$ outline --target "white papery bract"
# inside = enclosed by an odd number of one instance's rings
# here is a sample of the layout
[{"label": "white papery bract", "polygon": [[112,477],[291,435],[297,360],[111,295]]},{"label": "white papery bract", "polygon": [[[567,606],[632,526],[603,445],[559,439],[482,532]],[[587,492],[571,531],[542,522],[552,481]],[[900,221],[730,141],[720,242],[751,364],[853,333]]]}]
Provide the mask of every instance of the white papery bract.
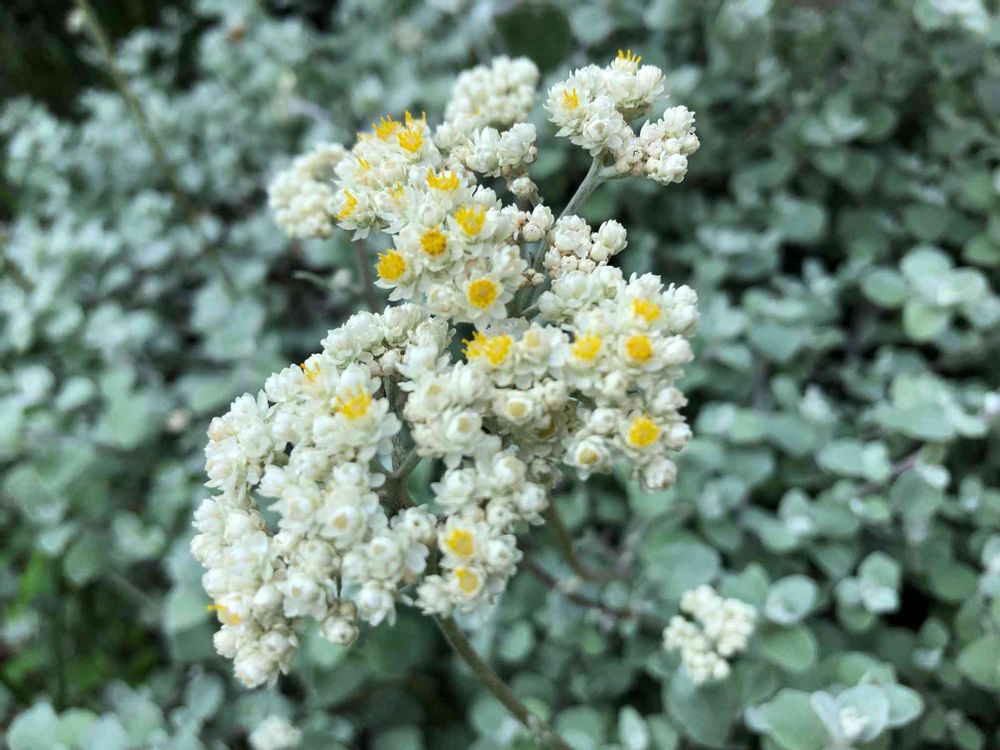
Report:
[{"label": "white papery bract", "polygon": [[252,750],[293,750],[299,746],[302,738],[302,732],[283,717],[277,716],[270,716],[258,725],[249,735],[249,743]]},{"label": "white papery bract", "polygon": [[684,593],[680,603],[681,611],[694,617],[695,623],[681,615],[674,616],[664,630],[664,648],[668,651],[679,651],[685,672],[695,684],[724,680],[730,675],[729,659],[746,649],[756,625],[756,609],[737,599],[722,598],[707,584]]},{"label": "white papery bract", "polygon": [[[595,230],[575,214],[555,217],[526,172],[536,153],[534,125],[521,121],[531,109],[539,71],[528,61],[503,58],[460,76],[443,124],[432,132],[425,116],[383,117],[348,150],[328,143],[301,158],[271,185],[270,200],[279,224],[293,237],[327,236],[336,225],[360,238],[378,234],[385,247],[373,261],[378,282],[394,304],[379,313],[357,313],[323,339],[321,351],[270,376],[259,393],[242,395],[210,427],[205,459],[211,496],[196,510],[193,552],[206,569],[203,581],[221,625],[214,641],[219,652],[234,660],[236,676],[248,686],[267,684],[288,668],[306,624],[315,620],[324,639],[347,646],[358,636],[360,626],[393,622],[400,603],[433,615],[482,618],[495,606],[522,558],[517,535],[543,520],[551,489],[568,470],[583,479],[623,466],[645,488],[665,488],[676,478],[673,456],[691,436],[680,412],[686,401],[674,384],[692,355],[689,340],[697,324],[696,295],[687,287],[665,286],[654,274],[626,277],[609,262],[628,246],[626,228],[612,219]],[[648,112],[662,92],[662,72],[624,54],[607,68],[584,68],[554,90],[581,103],[563,110],[561,128],[608,165],[631,143],[638,165],[664,160],[694,123],[675,108],[636,137],[626,122]],[[416,506],[409,496],[404,468],[430,458],[441,472],[431,485],[432,503]],[[516,200],[507,202],[479,178],[502,178]],[[690,142],[675,153],[694,152]]]},{"label": "white papery bract", "polygon": [[552,122],[559,126],[558,134],[567,137],[595,157],[606,156],[618,173],[623,175],[646,176],[662,184],[681,181],[687,172],[687,158],[699,148],[699,142],[694,132],[694,114],[682,106],[667,109],[659,121],[647,121],[637,136],[630,122],[649,115],[654,105],[663,95],[663,72],[655,66],[641,64],[641,57],[620,50],[613,64],[605,68],[592,65],[576,70],[568,79],[553,86],[549,91],[546,107]]}]

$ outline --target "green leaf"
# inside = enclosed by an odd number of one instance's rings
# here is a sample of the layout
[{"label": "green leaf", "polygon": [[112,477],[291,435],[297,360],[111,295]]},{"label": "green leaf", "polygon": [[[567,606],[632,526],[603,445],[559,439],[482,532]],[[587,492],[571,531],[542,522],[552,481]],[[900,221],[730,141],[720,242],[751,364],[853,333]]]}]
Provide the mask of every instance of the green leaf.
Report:
[{"label": "green leaf", "polygon": [[821,240],[825,232],[827,220],[826,210],[821,204],[792,198],[787,198],[776,201],[774,226],[776,230],[782,234],[786,240],[801,244],[813,244]]},{"label": "green leaf", "polygon": [[988,633],[970,643],[959,653],[956,664],[960,672],[974,683],[988,690],[996,691],[1000,689],[1000,633]]},{"label": "green leaf", "polygon": [[924,703],[920,693],[906,686],[895,684],[883,686],[889,702],[888,726],[893,728],[903,726],[913,721],[921,715],[924,709]]},{"label": "green leaf", "polygon": [[129,744],[128,736],[119,719],[111,714],[106,714],[91,725],[81,740],[81,747],[96,750],[128,750]]},{"label": "green leaf", "polygon": [[951,311],[947,308],[934,306],[915,298],[910,298],[905,304],[903,312],[903,327],[908,336],[915,341],[928,341],[933,339],[947,327],[951,319]]},{"label": "green leaf", "polygon": [[764,613],[771,621],[781,625],[792,625],[803,619],[811,610],[815,604],[818,594],[818,588],[813,580],[803,575],[793,575],[782,579],[776,582],[769,591],[764,609]]},{"label": "green leaf", "polygon": [[909,288],[904,277],[894,270],[887,268],[876,268],[864,277],[862,281],[862,289],[866,297],[877,305],[889,309],[895,309],[901,306],[906,300],[909,293]]},{"label": "green leaf", "polygon": [[526,56],[532,59],[543,72],[551,71],[565,59],[572,48],[573,38],[570,23],[561,9],[547,2],[516,4],[495,18],[496,27],[505,43],[508,53],[514,56]]},{"label": "green leaf", "polygon": [[823,750],[827,744],[828,734],[822,722],[812,708],[809,693],[783,688],[771,701],[748,711],[748,723],[756,732],[764,734],[782,750]]},{"label": "green leaf", "polygon": [[862,742],[870,742],[880,735],[889,720],[890,702],[882,687],[874,685],[859,685],[842,692],[837,698],[841,711],[846,708],[852,709],[855,714],[864,718],[864,725],[857,739]]},{"label": "green leaf", "polygon": [[58,750],[61,742],[57,735],[57,728],[59,720],[55,712],[49,704],[41,703],[20,714],[11,724],[6,736],[10,750]]},{"label": "green leaf", "polygon": [[789,672],[798,673],[806,671],[815,665],[818,652],[817,641],[809,629],[801,625],[789,627],[778,627],[762,628],[757,640],[760,652],[767,661]]},{"label": "green leaf", "polygon": [[631,706],[625,706],[619,711],[618,722],[618,735],[619,741],[626,750],[647,750],[650,746],[651,738],[649,729],[641,714]]},{"label": "green leaf", "polygon": [[720,569],[721,561],[718,552],[712,548],[705,545],[693,542],[679,541],[656,545],[654,536],[643,548],[648,574],[651,580],[658,584],[661,595],[667,599],[679,600],[684,593],[712,580]]},{"label": "green leaf", "polygon": [[80,586],[94,579],[105,566],[108,560],[108,544],[104,536],[91,532],[85,532],[73,542],[63,560],[63,568],[65,576],[75,585]]},{"label": "green leaf", "polygon": [[739,702],[734,688],[728,681],[697,686],[693,684],[682,669],[677,669],[665,690],[664,701],[670,715],[685,735],[698,743],[713,748],[723,748],[733,723],[739,715]]}]

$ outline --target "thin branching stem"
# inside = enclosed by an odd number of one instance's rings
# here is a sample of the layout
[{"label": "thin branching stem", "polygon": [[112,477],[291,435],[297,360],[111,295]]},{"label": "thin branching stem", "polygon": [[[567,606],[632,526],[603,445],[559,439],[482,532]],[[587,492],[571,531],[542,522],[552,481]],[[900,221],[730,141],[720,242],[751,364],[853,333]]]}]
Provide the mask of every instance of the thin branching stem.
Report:
[{"label": "thin branching stem", "polygon": [[561,738],[549,724],[531,710],[516,696],[512,690],[478,654],[452,619],[443,617],[434,619],[448,642],[469,667],[472,672],[515,717],[536,736],[539,742],[552,750],[573,750],[570,746]]},{"label": "thin branching stem", "polygon": [[609,570],[594,570],[585,565],[578,557],[575,552],[572,538],[554,503],[550,503],[544,514],[548,525],[551,529],[561,553],[569,566],[579,577],[587,581],[599,583],[605,583],[615,580],[620,580],[625,577],[621,572]]},{"label": "thin branching stem", "polygon": [[612,618],[617,621],[636,620],[643,629],[658,636],[669,623],[665,620],[653,615],[636,610],[611,606],[588,596],[568,586],[559,580],[527,555],[521,564],[549,589],[563,596],[569,601],[585,609],[592,609],[604,616]]},{"label": "thin branching stem", "polygon": [[378,294],[374,285],[368,254],[365,245],[359,242],[354,242],[353,247],[356,267],[362,284],[362,293],[366,304],[372,312],[379,312],[383,307],[380,302]]}]

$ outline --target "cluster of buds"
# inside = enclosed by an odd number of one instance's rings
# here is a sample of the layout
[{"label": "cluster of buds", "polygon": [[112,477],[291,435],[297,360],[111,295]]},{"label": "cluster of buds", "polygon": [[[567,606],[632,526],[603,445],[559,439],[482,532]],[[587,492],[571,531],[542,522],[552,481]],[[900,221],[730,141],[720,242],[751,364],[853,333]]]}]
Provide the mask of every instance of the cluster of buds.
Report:
[{"label": "cluster of buds", "polygon": [[756,609],[740,600],[723,598],[706,584],[683,594],[680,605],[681,611],[691,616],[694,622],[680,615],[674,616],[663,632],[664,648],[671,652],[679,652],[684,670],[695,684],[725,680],[730,674],[729,659],[745,649],[755,629]]}]

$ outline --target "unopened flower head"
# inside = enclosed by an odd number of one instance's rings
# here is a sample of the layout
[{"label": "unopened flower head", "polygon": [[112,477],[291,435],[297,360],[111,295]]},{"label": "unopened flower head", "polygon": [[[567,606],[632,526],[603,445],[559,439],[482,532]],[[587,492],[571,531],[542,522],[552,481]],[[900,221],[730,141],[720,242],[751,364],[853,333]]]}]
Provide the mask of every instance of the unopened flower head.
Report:
[{"label": "unopened flower head", "polygon": [[681,615],[673,616],[663,634],[665,650],[679,652],[684,670],[695,684],[726,679],[730,672],[729,659],[745,649],[755,628],[756,618],[755,608],[739,600],[721,597],[710,586],[704,585],[684,593],[680,605],[681,612],[693,617],[694,622]]}]

